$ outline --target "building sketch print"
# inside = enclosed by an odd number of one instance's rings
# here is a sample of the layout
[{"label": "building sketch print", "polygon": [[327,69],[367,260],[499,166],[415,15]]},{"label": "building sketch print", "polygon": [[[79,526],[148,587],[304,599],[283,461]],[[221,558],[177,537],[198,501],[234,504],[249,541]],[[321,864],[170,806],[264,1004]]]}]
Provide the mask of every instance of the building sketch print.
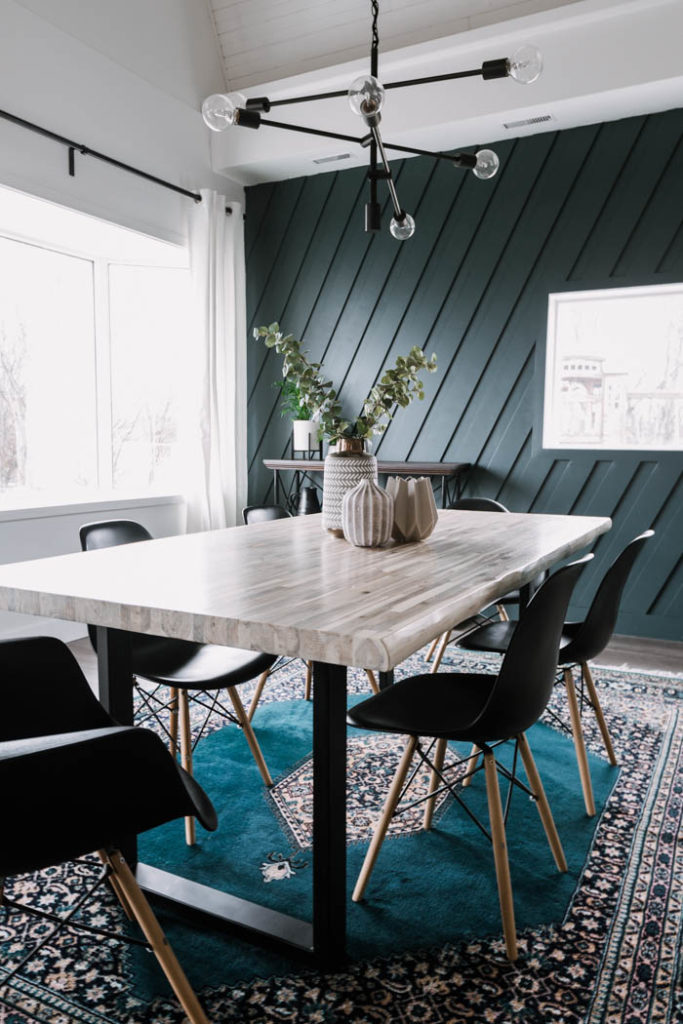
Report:
[{"label": "building sketch print", "polygon": [[543,438],[543,447],[617,449],[683,450],[683,284],[649,287],[552,294],[549,299]]}]

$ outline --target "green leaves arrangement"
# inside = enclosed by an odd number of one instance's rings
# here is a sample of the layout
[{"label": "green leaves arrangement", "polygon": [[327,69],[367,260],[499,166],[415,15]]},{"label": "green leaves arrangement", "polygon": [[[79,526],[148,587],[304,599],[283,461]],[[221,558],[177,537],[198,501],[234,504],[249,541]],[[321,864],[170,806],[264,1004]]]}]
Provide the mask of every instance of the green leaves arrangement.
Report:
[{"label": "green leaves arrangement", "polygon": [[367,438],[384,432],[398,407],[407,407],[415,396],[421,400],[424,396],[423,384],[419,376],[421,371],[436,372],[437,366],[435,354],[428,359],[420,348],[413,346],[407,356],[398,356],[394,368],[385,370],[377,384],[373,386],[363,405],[360,415],[354,420],[342,419],[342,408],[332,381],[325,380],[321,364],[309,361],[301,349],[301,343],[291,335],[283,335],[277,323],[253,329],[254,339],[262,338],[267,348],[272,348],[283,357],[283,380],[297,389],[299,405],[311,411],[320,426],[320,434],[326,436],[332,444],[342,438]]}]

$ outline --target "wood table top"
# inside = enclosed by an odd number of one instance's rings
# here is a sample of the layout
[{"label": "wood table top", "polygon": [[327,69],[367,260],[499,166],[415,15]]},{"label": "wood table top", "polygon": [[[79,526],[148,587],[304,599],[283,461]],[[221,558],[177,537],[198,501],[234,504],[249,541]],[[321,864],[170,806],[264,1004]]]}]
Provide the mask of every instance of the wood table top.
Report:
[{"label": "wood table top", "polygon": [[[389,474],[419,476],[450,476],[464,471],[470,468],[471,463],[463,462],[409,462],[385,461],[377,459],[378,473],[383,474]],[[290,470],[294,469],[324,473],[324,459],[263,459],[264,466],[270,470]]]},{"label": "wood table top", "polygon": [[435,532],[423,542],[375,549],[354,547],[322,530],[321,515],[302,516],[243,527],[179,536],[0,566],[0,609],[153,634],[234,646],[337,664],[383,670],[391,669],[441,632],[534,578],[538,572],[585,548],[612,526],[609,518],[441,510]]}]

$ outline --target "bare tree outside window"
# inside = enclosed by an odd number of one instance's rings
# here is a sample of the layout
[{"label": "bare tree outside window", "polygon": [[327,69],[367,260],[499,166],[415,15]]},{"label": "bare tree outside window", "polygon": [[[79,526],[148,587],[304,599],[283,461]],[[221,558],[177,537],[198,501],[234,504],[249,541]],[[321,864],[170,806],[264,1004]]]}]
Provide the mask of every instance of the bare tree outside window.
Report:
[{"label": "bare tree outside window", "polygon": [[26,385],[25,368],[27,352],[26,328],[21,323],[17,331],[9,332],[3,324],[0,328],[0,487],[4,489],[24,485],[26,472]]}]

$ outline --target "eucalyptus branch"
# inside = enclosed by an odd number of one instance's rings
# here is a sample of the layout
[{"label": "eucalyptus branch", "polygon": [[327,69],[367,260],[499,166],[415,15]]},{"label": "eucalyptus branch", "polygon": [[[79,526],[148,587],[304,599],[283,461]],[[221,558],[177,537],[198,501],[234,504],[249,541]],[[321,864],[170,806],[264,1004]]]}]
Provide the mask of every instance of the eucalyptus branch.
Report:
[{"label": "eucalyptus branch", "polygon": [[301,343],[292,335],[282,335],[277,322],[266,327],[254,328],[254,338],[262,338],[268,348],[272,348],[283,357],[283,378],[296,388],[300,403],[313,412],[313,418],[320,424],[320,433],[334,442],[343,437],[369,438],[374,434],[383,433],[399,407],[407,407],[414,398],[424,399],[423,384],[419,376],[422,371],[433,372],[437,370],[436,355],[428,359],[420,348],[414,345],[407,356],[398,356],[394,368],[386,369],[365,400],[360,415],[354,420],[343,419],[341,405],[332,381],[325,380],[320,363],[310,361],[301,349]]}]

